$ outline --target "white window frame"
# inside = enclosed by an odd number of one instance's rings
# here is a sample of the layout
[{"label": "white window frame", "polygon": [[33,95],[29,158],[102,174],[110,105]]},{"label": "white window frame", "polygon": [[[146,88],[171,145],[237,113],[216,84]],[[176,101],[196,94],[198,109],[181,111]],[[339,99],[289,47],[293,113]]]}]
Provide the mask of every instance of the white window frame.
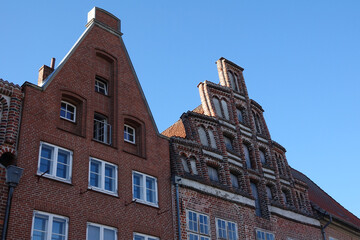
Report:
[{"label": "white window frame", "polygon": [[[57,180],[64,182],[71,183],[72,175],[72,166],[73,152],[70,150],[45,142],[40,141],[39,153],[38,162],[37,175]],[[58,154],[59,150],[64,151],[69,153],[69,163],[68,167],[67,178],[64,178],[56,176],[56,172],[58,163]],[[51,148],[53,148],[52,155],[50,161],[52,162],[51,165],[50,173],[40,172],[41,158],[42,146],[46,145]]]},{"label": "white window frame", "polygon": [[[107,162],[93,157],[90,157],[89,160],[89,171],[88,184],[88,188],[94,190],[104,193],[116,196],[118,196],[118,166],[112,163]],[[92,186],[90,182],[91,180],[91,164],[92,160],[101,163],[100,172],[101,170],[100,177],[100,187]],[[105,169],[106,165],[109,165],[115,168],[114,179],[115,186],[114,187],[114,191],[112,191],[105,189]]]},{"label": "white window frame", "polygon": [[[108,118],[106,116],[99,114],[95,113],[94,116],[94,122],[93,139],[99,142],[104,143],[110,145],[112,144],[111,138],[112,136],[111,130],[111,126],[108,122]],[[101,126],[103,129],[103,137],[102,135],[103,141],[101,138]],[[97,128],[95,131],[95,126],[97,126]],[[95,118],[97,117],[98,119]]]},{"label": "white window frame", "polygon": [[[136,143],[136,133],[135,128],[131,127],[130,125],[124,124],[124,141],[134,144]],[[125,138],[125,133],[130,136],[131,135],[133,136],[133,141],[129,140],[130,139]],[[128,129],[132,129],[133,130],[133,134],[131,134],[128,132]]]},{"label": "white window frame", "polygon": [[111,227],[104,225],[99,224],[90,222],[87,222],[86,239],[87,240],[88,240],[88,227],[90,226],[99,227],[100,229],[100,239],[98,240],[105,240],[104,237],[104,232],[105,228],[107,230],[111,230],[115,232],[115,240],[117,240],[117,228]]},{"label": "white window frame", "polygon": [[[208,240],[212,239],[211,238],[211,229],[210,218],[208,215],[204,214],[191,210],[186,210],[186,218],[187,232],[188,240],[190,234],[197,236],[199,240],[203,239]],[[189,212],[197,214],[197,227],[198,231],[196,232],[190,229],[189,224]],[[207,227],[208,225],[208,234],[200,232],[200,215],[203,216],[207,217],[208,222]]]},{"label": "white window frame", "polygon": [[[256,240],[275,240],[275,234],[271,232],[261,229],[255,229],[255,236]],[[258,232],[262,233],[264,234],[264,238],[258,238]],[[268,238],[269,235],[273,236],[271,237],[273,238]]]},{"label": "white window frame", "polygon": [[[108,94],[108,83],[104,80],[101,79],[97,77],[95,79],[95,91],[101,94],[103,94],[107,96]],[[104,89],[104,93],[98,90],[100,89]],[[99,83],[103,85],[105,86],[98,86],[100,85],[96,83]]]},{"label": "white window frame", "polygon": [[68,238],[69,219],[70,218],[58,215],[40,211],[35,210],[33,213],[32,221],[31,238],[32,240],[33,238],[34,233],[35,217],[38,216],[42,216],[47,217],[46,232],[46,236],[45,240],[51,240],[52,238],[52,229],[54,217],[65,221],[65,240],[69,239]]},{"label": "white window frame", "polygon": [[[61,116],[61,112],[62,110],[60,106],[60,118],[73,122],[76,122],[76,106],[66,101],[61,101],[61,105],[62,103],[66,104],[66,107],[64,111],[65,111],[65,117]],[[67,118],[66,116],[68,112],[72,113],[74,117],[72,118],[74,119]],[[74,108],[74,112],[72,112],[68,110],[68,106],[70,106]]]},{"label": "white window frame", "polygon": [[142,237],[144,237],[145,240],[160,240],[160,238],[148,235],[135,232],[133,234],[133,239],[135,240],[136,235],[137,236]]},{"label": "white window frame", "polygon": [[[155,206],[153,207],[158,207],[158,181],[156,177],[149,175],[136,171],[132,171],[132,189],[133,201],[134,201],[148,205]],[[146,177],[148,177],[155,180],[155,202],[150,202],[146,200],[147,196],[146,185]],[[144,199],[136,198],[135,199],[134,192],[134,174],[141,175],[142,177],[141,181],[142,181],[141,189],[142,191],[141,195],[142,195]]]},{"label": "white window frame", "polygon": [[[223,219],[219,218],[215,218],[216,231],[217,239],[224,239],[228,240],[229,238],[229,229],[228,225],[230,224],[234,224],[235,225],[235,229],[236,239],[234,240],[238,240],[239,239],[238,234],[238,227],[236,222],[230,221]],[[225,222],[226,232],[226,238],[220,238],[219,234],[219,230],[218,221],[223,221]]]}]

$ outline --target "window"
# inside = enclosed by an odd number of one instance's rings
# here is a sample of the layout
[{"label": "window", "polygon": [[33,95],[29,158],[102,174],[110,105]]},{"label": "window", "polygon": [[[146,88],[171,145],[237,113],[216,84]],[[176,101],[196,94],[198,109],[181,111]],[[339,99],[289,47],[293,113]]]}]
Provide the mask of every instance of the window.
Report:
[{"label": "window", "polygon": [[220,105],[219,99],[215,97],[214,96],[213,101],[214,105],[216,114],[219,115],[217,116],[221,118],[223,117]]},{"label": "window", "polygon": [[192,172],[194,175],[198,175],[198,173],[196,164],[196,160],[193,156],[191,159],[190,157],[190,164]]},{"label": "window", "polygon": [[257,133],[260,133],[261,135],[262,131],[262,127],[259,115],[258,114],[253,112],[253,115],[256,129]]},{"label": "window", "polygon": [[237,240],[238,239],[237,234],[237,228],[236,223],[220,219],[216,219],[217,235],[218,239],[235,240]]},{"label": "window", "polygon": [[238,176],[232,173],[230,173],[231,182],[233,187],[234,188],[238,189],[240,188],[239,183]]},{"label": "window", "polygon": [[31,239],[36,240],[68,240],[68,218],[61,216],[56,215],[37,211],[35,211],[33,215],[32,234]]},{"label": "window", "polygon": [[111,144],[111,126],[112,125],[108,124],[108,121],[106,117],[99,114],[95,114],[94,117],[94,133],[93,138],[98,141],[108,144]]},{"label": "window", "polygon": [[76,106],[73,105],[65,101],[61,101],[60,118],[62,118],[68,120],[72,122],[75,122],[76,120]]},{"label": "window", "polygon": [[115,228],[97,224],[93,223],[87,223],[87,236],[86,240],[116,240],[117,238],[117,229]]},{"label": "window", "polygon": [[72,151],[53,145],[47,143],[41,142],[40,145],[39,161],[37,174],[63,181],[68,182],[72,181],[71,180],[72,156],[73,155]]},{"label": "window", "polygon": [[118,170],[116,165],[97,159],[93,158],[90,158],[89,177],[89,188],[99,191],[112,194],[117,196],[117,172]]},{"label": "window", "polygon": [[231,87],[233,90],[238,91],[237,77],[232,72],[228,71],[228,74]]},{"label": "window", "polygon": [[233,140],[230,138],[226,136],[224,136],[224,140],[225,144],[227,150],[233,151],[234,150],[233,147]]},{"label": "window", "polygon": [[95,91],[99,93],[101,93],[105,95],[108,95],[108,86],[107,82],[98,78],[96,78],[95,81]]},{"label": "window", "polygon": [[207,215],[201,214],[188,210],[187,213],[187,219],[188,239],[191,240],[210,240],[210,227],[209,218]]},{"label": "window", "polygon": [[251,160],[250,155],[250,153],[247,145],[243,144],[243,149],[245,157],[246,164],[248,168],[252,168]]},{"label": "window", "polygon": [[244,118],[243,113],[241,109],[237,108],[236,111],[238,119],[238,120],[240,123],[244,123]]},{"label": "window", "polygon": [[124,125],[124,139],[127,143],[128,142],[135,144],[135,130],[134,128],[129,126],[130,125]]},{"label": "window", "polygon": [[286,189],[282,189],[282,195],[285,205],[290,206],[291,204],[291,199],[290,192]]},{"label": "window", "polygon": [[267,185],[266,188],[266,193],[269,200],[270,201],[273,199],[271,187]]},{"label": "window", "polygon": [[151,176],[138,172],[133,171],[133,199],[143,203],[151,205],[158,206],[157,193],[157,179]]},{"label": "window", "polygon": [[256,240],[275,240],[274,234],[272,233],[261,230],[256,230]]},{"label": "window", "polygon": [[266,164],[267,160],[266,162],[266,157],[264,152],[261,150],[259,152],[260,156],[260,160],[262,164]]},{"label": "window", "polygon": [[159,240],[159,238],[151,236],[138,233],[134,233],[134,240]]},{"label": "window", "polygon": [[216,168],[209,166],[207,166],[208,172],[209,177],[211,181],[214,181],[219,182],[218,171]]},{"label": "window", "polygon": [[211,147],[215,149],[217,148],[215,138],[213,131],[209,129],[208,131],[210,142]]},{"label": "window", "polygon": [[255,212],[257,216],[261,216],[261,210],[260,201],[258,193],[257,187],[255,183],[251,182],[250,184],[252,192],[252,194],[255,199]]},{"label": "window", "polygon": [[228,108],[226,101],[222,99],[221,101],[221,105],[223,110],[225,119],[229,120],[230,119],[229,115]]},{"label": "window", "polygon": [[198,130],[198,132],[201,144],[205,146],[208,146],[209,145],[205,129],[203,127],[199,127]]},{"label": "window", "polygon": [[188,173],[190,173],[189,167],[188,166],[187,159],[183,156],[181,156],[181,161],[183,168],[184,171]]}]

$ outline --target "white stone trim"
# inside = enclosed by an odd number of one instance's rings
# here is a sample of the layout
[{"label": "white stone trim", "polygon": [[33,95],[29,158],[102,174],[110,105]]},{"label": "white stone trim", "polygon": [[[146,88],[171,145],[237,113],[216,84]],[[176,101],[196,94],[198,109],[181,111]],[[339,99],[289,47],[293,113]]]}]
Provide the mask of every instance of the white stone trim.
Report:
[{"label": "white stone trim", "polygon": [[240,167],[243,167],[243,164],[239,162],[232,159],[228,159],[228,162]]},{"label": "white stone trim", "polygon": [[234,96],[240,99],[245,100],[247,99],[243,96],[234,92]]},{"label": "white stone trim", "polygon": [[271,213],[275,213],[277,214],[285,217],[291,219],[304,223],[316,226],[320,226],[320,222],[318,220],[290,211],[278,208],[279,207],[269,206],[268,207],[268,208]]},{"label": "white stone trim", "polygon": [[250,132],[251,132],[251,129],[245,126],[240,123],[240,128],[242,128],[242,129],[247,131]]},{"label": "white stone trim", "polygon": [[232,154],[229,152],[227,152],[228,157],[232,158],[236,160],[241,161],[241,158]]},{"label": "white stone trim", "polygon": [[207,155],[211,156],[220,160],[223,159],[223,156],[213,152],[209,151],[203,149],[203,153]]},{"label": "white stone trim", "polygon": [[263,171],[271,174],[275,174],[275,172],[273,170],[265,168],[266,167],[263,167]]},{"label": "white stone trim", "polygon": [[265,143],[267,143],[269,142],[265,139],[261,137],[257,136],[257,138],[260,142],[261,141]]},{"label": "white stone trim", "polygon": [[253,200],[240,195],[236,194],[223,190],[207,185],[191,180],[179,177],[176,177],[176,181],[182,186],[193,188],[200,191],[211,195],[216,197],[220,197],[230,201],[247,205],[254,207],[255,207],[255,201]]},{"label": "white stone trim", "polygon": [[282,179],[280,179],[280,183],[281,182],[285,184],[290,185],[290,182]]},{"label": "white stone trim", "polygon": [[266,177],[272,179],[276,179],[276,177],[272,175],[264,173],[264,177]]},{"label": "white stone trim", "polygon": [[252,135],[253,134],[246,132],[248,131],[241,131],[242,134],[243,132],[243,134],[248,136],[251,137]]},{"label": "white stone trim", "polygon": [[234,130],[236,130],[236,127],[233,125],[224,121],[220,120],[219,119],[219,123],[230,128]]}]

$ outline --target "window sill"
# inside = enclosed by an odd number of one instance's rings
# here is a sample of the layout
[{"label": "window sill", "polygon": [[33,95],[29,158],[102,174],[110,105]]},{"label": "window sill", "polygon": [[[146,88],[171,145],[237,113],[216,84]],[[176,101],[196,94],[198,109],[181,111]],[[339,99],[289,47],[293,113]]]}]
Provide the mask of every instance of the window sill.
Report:
[{"label": "window sill", "polygon": [[118,149],[116,147],[112,145],[114,143],[110,144],[94,139],[93,137],[92,140],[92,141],[98,143],[99,143],[106,146],[116,149]]},{"label": "window sill", "polygon": [[41,173],[37,172],[37,174],[35,176],[39,178],[37,179],[44,178],[52,180],[59,182],[65,183],[70,185],[74,185],[71,183],[71,179],[68,180],[63,178],[58,177],[48,174]]},{"label": "window sill", "polygon": [[74,119],[74,121],[60,116],[60,120],[61,119],[74,124],[76,125],[76,121]]},{"label": "window sill", "polygon": [[140,199],[134,198],[133,197],[133,201],[137,203],[139,203],[153,207],[158,208],[159,208],[159,205],[154,203],[148,202]]},{"label": "window sill", "polygon": [[115,197],[119,198],[118,197],[118,193],[117,192],[113,192],[105,190],[91,186],[88,186],[88,190],[90,190],[96,192],[97,192],[108,195]]}]

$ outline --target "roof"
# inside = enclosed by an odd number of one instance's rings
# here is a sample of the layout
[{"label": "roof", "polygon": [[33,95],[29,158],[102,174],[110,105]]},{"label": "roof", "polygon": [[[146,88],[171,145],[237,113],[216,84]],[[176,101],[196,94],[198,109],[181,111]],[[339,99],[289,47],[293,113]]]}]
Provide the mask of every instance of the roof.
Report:
[{"label": "roof", "polygon": [[182,120],[180,119],[171,126],[165,130],[160,134],[162,134],[168,137],[176,136],[179,137],[186,138],[186,134],[184,126]]},{"label": "roof", "polygon": [[357,228],[360,230],[360,219],[346,209],[329,195],[310,179],[302,173],[292,168],[291,167],[291,172],[293,177],[304,182],[308,185],[309,189],[308,189],[310,201],[323,210],[332,215],[338,219]]}]

